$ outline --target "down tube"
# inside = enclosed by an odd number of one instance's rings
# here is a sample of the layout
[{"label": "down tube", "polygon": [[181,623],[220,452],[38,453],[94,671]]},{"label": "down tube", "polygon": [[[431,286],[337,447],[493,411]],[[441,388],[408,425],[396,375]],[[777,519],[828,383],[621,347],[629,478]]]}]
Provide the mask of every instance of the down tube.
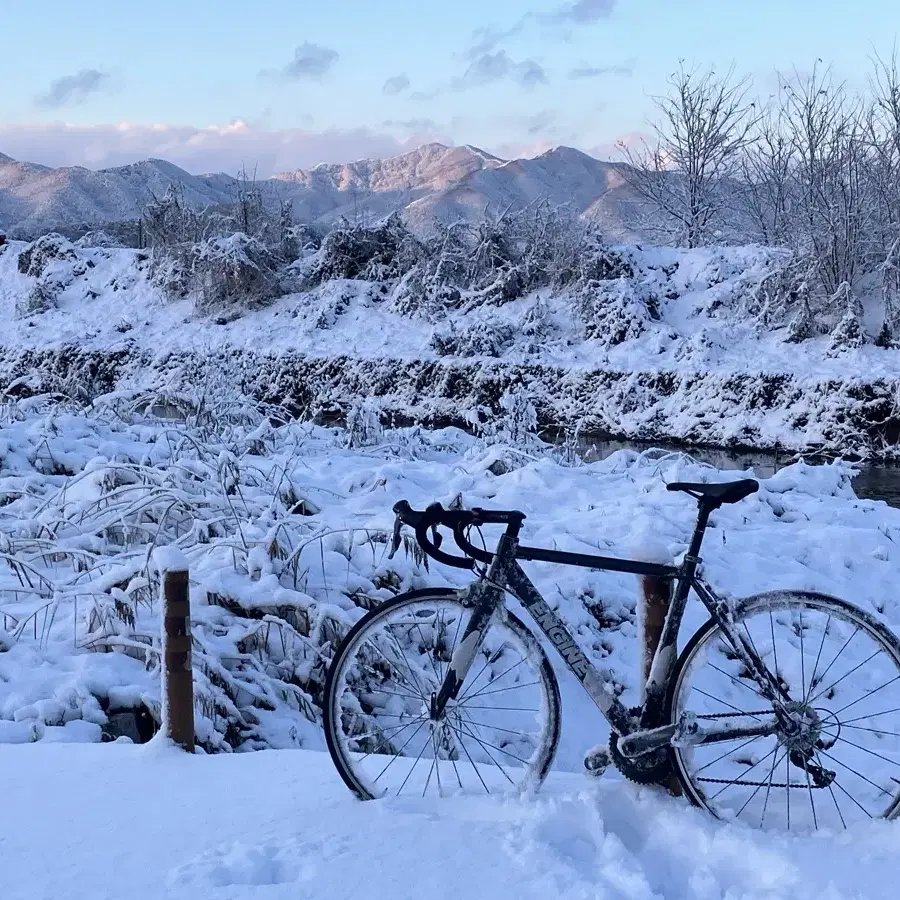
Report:
[{"label": "down tube", "polygon": [[548,605],[519,565],[515,563],[509,575],[507,587],[520,601],[530,614],[613,728],[619,735],[628,735],[635,727],[628,711],[602,681],[596,669],[581,650],[559,617]]}]

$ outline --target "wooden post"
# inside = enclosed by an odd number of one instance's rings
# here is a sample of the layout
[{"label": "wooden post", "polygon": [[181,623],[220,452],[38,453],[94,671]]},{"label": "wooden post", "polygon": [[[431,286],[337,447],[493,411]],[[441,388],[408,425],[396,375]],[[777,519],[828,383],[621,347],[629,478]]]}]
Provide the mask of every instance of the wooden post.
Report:
[{"label": "wooden post", "polygon": [[193,753],[195,749],[195,735],[191,644],[192,640],[189,597],[189,576],[186,568],[163,571],[164,619],[164,647],[163,720],[167,736],[187,751]]},{"label": "wooden post", "polygon": [[655,654],[659,645],[666,616],[669,609],[670,595],[672,580],[646,576],[640,578],[643,607],[641,620],[643,624],[642,673],[642,683],[646,684]]}]

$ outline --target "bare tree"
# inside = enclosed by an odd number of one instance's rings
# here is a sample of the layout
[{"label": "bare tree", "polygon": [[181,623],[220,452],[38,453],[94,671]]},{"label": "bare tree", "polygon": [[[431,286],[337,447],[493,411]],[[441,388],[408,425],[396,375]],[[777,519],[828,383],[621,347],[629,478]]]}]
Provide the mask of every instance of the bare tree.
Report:
[{"label": "bare tree", "polygon": [[740,175],[743,183],[746,213],[757,240],[771,246],[790,246],[792,242],[791,218],[793,210],[792,196],[794,187],[793,174],[794,149],[783,105],[777,102],[770,104],[761,115],[742,155]]},{"label": "bare tree", "polygon": [[825,297],[839,297],[843,285],[855,286],[866,254],[871,250],[873,211],[868,189],[869,156],[864,125],[864,109],[859,98],[849,96],[843,85],[834,85],[829,70],[821,73],[815,68],[809,77],[796,76],[782,82],[782,95],[792,148],[794,189],[792,200],[795,212],[790,224],[796,246],[812,253],[818,264],[818,274]]},{"label": "bare tree", "polygon": [[645,142],[637,149],[620,146],[630,166],[623,173],[634,190],[653,207],[654,226],[680,245],[693,248],[713,239],[726,224],[727,214],[732,204],[734,181],[739,173],[740,159],[756,119],[755,105],[747,100],[748,79],[735,80],[731,69],[721,78],[712,70],[702,73],[682,67],[669,78],[670,92],[654,99],[660,117],[652,125],[656,139],[651,143]]}]

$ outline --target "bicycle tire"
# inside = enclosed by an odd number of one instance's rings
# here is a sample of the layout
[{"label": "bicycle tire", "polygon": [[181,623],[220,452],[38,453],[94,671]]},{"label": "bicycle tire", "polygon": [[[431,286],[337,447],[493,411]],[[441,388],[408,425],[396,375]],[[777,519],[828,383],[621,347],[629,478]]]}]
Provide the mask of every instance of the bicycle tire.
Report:
[{"label": "bicycle tire", "polygon": [[[899,673],[894,677],[900,679],[900,641],[889,629],[870,614],[853,604],[841,599],[814,592],[796,590],[775,591],[744,598],[736,603],[733,614],[734,620],[739,625],[743,624],[748,636],[752,635],[746,621],[753,615],[768,612],[772,633],[773,658],[776,672],[785,667],[778,660],[774,634],[774,623],[777,618],[777,613],[799,613],[800,631],[801,636],[807,627],[803,623],[803,611],[817,611],[828,618],[822,631],[818,657],[823,657],[822,651],[831,621],[844,622],[855,629],[854,633],[863,632],[879,646],[879,651],[884,650]],[[682,691],[686,674],[702,647],[710,645],[717,632],[721,632],[719,624],[715,619],[709,619],[688,641],[678,659],[668,689],[665,711],[665,720],[675,723],[679,715],[679,696]],[[780,736],[774,736],[777,742],[781,742],[785,769],[788,773],[786,782],[780,772],[777,786],[771,774],[768,779],[768,784],[758,775],[747,776],[745,781],[734,781],[735,785],[746,785],[760,791],[766,788],[766,803],[769,803],[769,793],[774,786],[785,789],[787,798],[787,826],[791,830],[790,802],[791,788],[803,787],[801,776],[796,775],[796,770],[802,771],[806,769],[805,762],[802,769],[792,758],[788,750],[788,743]],[[696,783],[696,771],[692,778],[687,761],[688,756],[693,752],[693,748],[680,749],[674,746],[669,748],[674,770],[685,794],[693,805],[704,809],[717,818],[725,818],[712,808],[704,789]],[[833,751],[846,727],[853,727],[862,732],[876,730],[858,726],[846,726],[832,711],[827,711],[829,715],[821,720],[827,724],[822,726],[822,735],[828,734],[829,739],[834,736],[834,742],[827,746],[827,751]],[[891,781],[897,782],[896,794],[881,816],[875,816],[867,812],[870,818],[894,819],[900,811],[900,762],[884,758],[889,762],[898,766],[897,777],[891,776]],[[812,669],[809,691],[804,693],[803,702],[811,706],[815,703],[825,704],[826,700],[821,699],[823,695],[827,698],[827,691],[833,689],[820,689],[819,684],[815,684],[816,668]],[[812,808],[812,821],[815,827],[819,828],[813,800],[813,785],[810,781],[808,770],[805,774]],[[837,799],[839,792],[834,791],[833,786],[827,786],[831,794],[829,802],[833,801],[837,809],[841,824],[847,827]],[[834,754],[826,751],[818,758],[819,762],[834,766],[833,760],[840,762]],[[849,706],[870,699],[877,691],[873,689]],[[799,639],[801,657],[808,660],[813,654],[805,654],[803,640]],[[861,664],[849,670],[847,674],[835,682],[848,678],[860,668]],[[704,777],[702,781],[725,783],[727,779],[716,779],[712,777]],[[746,764],[748,772],[761,763],[752,764],[752,758],[748,757]],[[761,821],[759,825],[752,821],[756,827],[764,827],[766,813],[764,807]],[[857,771],[858,775],[872,785],[879,786]],[[801,784],[793,784],[791,772],[795,772],[795,776]],[[776,768],[777,755],[772,761],[772,773]],[[826,723],[827,718],[833,715],[835,724]],[[725,670],[723,673],[732,681],[737,680]],[[734,714],[724,711],[716,714],[723,716]],[[801,674],[801,685],[805,688],[804,675]],[[714,744],[708,746],[719,748],[722,744]],[[747,676],[740,675],[736,683]],[[765,704],[759,707],[760,712],[764,711]],[[803,672],[804,666],[801,661],[800,671]],[[726,701],[718,700],[718,702],[728,705]],[[796,620],[791,627],[796,629]],[[732,695],[730,699],[734,701],[736,696]],[[840,651],[832,663],[840,656]],[[822,662],[823,668],[826,662],[823,658]],[[840,788],[849,796],[845,788]],[[796,687],[796,668],[794,688]],[[849,646],[849,641],[842,646]],[[816,783],[815,788],[822,787]],[[870,713],[866,718],[875,715]],[[892,679],[885,684],[891,684]],[[860,747],[870,753],[865,747]],[[813,754],[819,752],[814,749]]]},{"label": "bicycle tire", "polygon": [[[323,699],[323,723],[329,754],[344,783],[361,800],[375,799],[377,795],[356,770],[343,733],[340,704],[345,692],[345,668],[351,665],[351,655],[363,642],[365,634],[399,610],[429,601],[457,606],[468,614],[468,610],[459,600],[461,592],[453,589],[427,588],[401,594],[370,611],[353,626],[338,646],[327,673]],[[493,619],[487,633],[498,626],[507,629],[523,646],[538,675],[545,708],[546,726],[541,730],[540,744],[532,760],[522,786],[531,789],[539,787],[549,772],[559,743],[561,702],[557,680],[550,661],[537,639],[517,617],[504,607],[500,618]]]}]

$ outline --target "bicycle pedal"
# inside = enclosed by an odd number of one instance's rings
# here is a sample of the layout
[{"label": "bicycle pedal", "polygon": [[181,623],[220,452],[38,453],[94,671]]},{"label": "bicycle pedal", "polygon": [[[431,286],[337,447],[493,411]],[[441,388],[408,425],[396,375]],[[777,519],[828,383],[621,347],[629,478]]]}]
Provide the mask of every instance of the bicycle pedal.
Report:
[{"label": "bicycle pedal", "polygon": [[585,773],[592,777],[597,778],[602,776],[611,763],[611,756],[607,747],[603,745],[597,745],[586,753],[584,760],[584,765]]}]

